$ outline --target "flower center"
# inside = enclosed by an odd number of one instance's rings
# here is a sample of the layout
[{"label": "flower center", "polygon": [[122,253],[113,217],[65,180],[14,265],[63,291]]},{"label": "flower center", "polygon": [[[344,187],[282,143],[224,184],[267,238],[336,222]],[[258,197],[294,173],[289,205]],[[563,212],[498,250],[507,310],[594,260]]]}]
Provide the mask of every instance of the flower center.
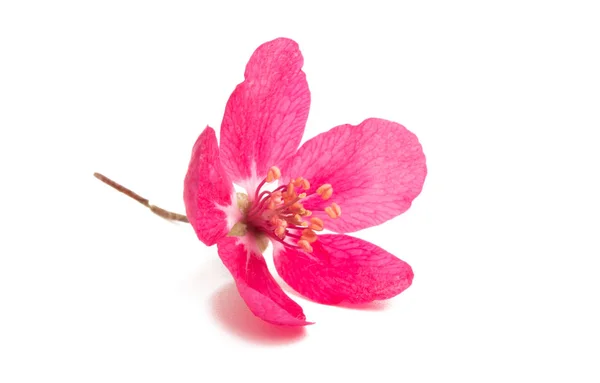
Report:
[{"label": "flower center", "polygon": [[[271,183],[281,178],[280,169],[274,166],[269,169],[267,176],[256,189],[253,202],[245,208],[245,217],[244,222],[247,227],[258,234],[262,233],[271,239],[291,247],[300,248],[309,253],[313,250],[311,245],[318,239],[316,232],[324,230],[324,223],[319,217],[311,217],[312,212],[304,208],[302,201],[308,198],[319,197],[326,201],[332,196],[333,190],[331,184],[325,184],[316,189],[314,193],[307,195],[310,185],[309,181],[302,177],[298,177],[287,184],[277,187],[274,191],[261,190],[265,184]],[[338,218],[341,214],[341,209],[335,202],[323,210],[331,218]]]}]

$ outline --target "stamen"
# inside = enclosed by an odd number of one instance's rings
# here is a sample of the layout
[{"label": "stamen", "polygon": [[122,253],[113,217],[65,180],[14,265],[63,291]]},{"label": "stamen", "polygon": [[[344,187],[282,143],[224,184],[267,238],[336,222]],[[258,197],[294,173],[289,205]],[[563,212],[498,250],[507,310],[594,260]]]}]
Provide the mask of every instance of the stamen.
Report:
[{"label": "stamen", "polygon": [[307,240],[302,239],[297,242],[298,246],[304,250],[309,253],[312,253],[313,249],[312,247]]},{"label": "stamen", "polygon": [[299,212],[300,214],[303,209],[303,205],[300,202],[296,202],[289,206],[290,210],[295,211]]},{"label": "stamen", "polygon": [[333,192],[333,188],[332,188],[331,184],[322,184],[316,191],[316,192],[323,200],[327,200],[328,199],[332,196]]},{"label": "stamen", "polygon": [[341,216],[341,209],[339,205],[334,202],[331,206],[334,211],[336,214],[337,218]]},{"label": "stamen", "polygon": [[331,218],[334,219],[338,217],[333,209],[333,208],[328,206],[324,210],[327,215]]},{"label": "stamen", "polygon": [[322,231],[324,227],[324,224],[322,220],[317,217],[314,217],[310,219],[311,224],[309,227],[310,229],[318,231]]},{"label": "stamen", "polygon": [[[291,180],[287,184],[279,186],[272,191],[260,191],[265,184],[281,179],[281,172],[278,167],[272,166],[263,180],[256,189],[254,201],[249,202],[243,223],[248,226],[249,232],[281,243],[288,247],[304,250],[309,253],[313,251],[312,244],[319,240],[317,233],[324,230],[325,225],[322,219],[317,217],[307,218],[313,215],[311,211],[305,209],[302,202],[306,198],[312,198],[313,193],[319,195],[323,201],[330,199],[333,193],[333,188],[331,184],[323,184],[315,191],[309,195],[308,191],[311,187],[310,182],[302,177],[297,177]],[[339,204],[333,203],[322,210],[331,218],[337,218],[342,214]]]},{"label": "stamen", "polygon": [[282,226],[280,226],[276,228],[274,232],[280,239],[283,239],[285,237],[285,233],[286,229]]},{"label": "stamen", "polygon": [[318,240],[316,239],[318,238],[316,233],[313,231],[309,229],[304,229],[302,232],[301,240],[305,240],[309,242],[309,243],[313,243]]},{"label": "stamen", "polygon": [[274,181],[280,178],[281,176],[281,172],[279,168],[275,166],[272,166],[269,170],[266,178],[266,182],[269,183]]},{"label": "stamen", "polygon": [[291,183],[289,183],[287,187],[287,189],[284,195],[284,199],[292,199],[296,197],[294,190],[294,185]]}]

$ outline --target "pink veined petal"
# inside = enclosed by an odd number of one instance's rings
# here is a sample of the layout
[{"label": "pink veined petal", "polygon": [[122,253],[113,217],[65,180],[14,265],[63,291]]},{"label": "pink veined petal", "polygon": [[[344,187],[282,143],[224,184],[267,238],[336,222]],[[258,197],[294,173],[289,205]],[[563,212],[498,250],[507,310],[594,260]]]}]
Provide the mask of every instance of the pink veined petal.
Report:
[{"label": "pink veined petal", "polygon": [[[320,218],[326,220],[326,228],[336,232],[352,232],[380,224],[406,211],[421,191],[427,173],[425,156],[417,137],[400,124],[386,120],[371,118],[358,125],[341,125],[319,135],[304,143],[295,156],[291,157],[281,170],[286,177],[302,176],[310,181],[311,187],[307,194],[313,193],[321,184],[331,184],[333,188],[333,196],[325,201],[315,195],[303,201],[304,207]],[[340,218],[332,220],[322,210],[333,202],[337,203],[341,208],[342,214]]]},{"label": "pink veined petal", "polygon": [[239,84],[233,92],[227,103],[221,128],[220,137],[222,162],[233,182],[240,184],[245,180],[264,177],[271,166],[279,166],[282,161],[296,151],[301,140],[308,115],[310,103],[310,94],[304,73],[301,69],[303,64],[303,58],[296,42],[282,37],[264,44],[257,48],[247,64],[245,72],[245,81]]},{"label": "pink veined petal", "polygon": [[299,326],[309,325],[301,307],[286,295],[269,272],[264,258],[255,246],[251,237],[225,237],[217,243],[219,256],[234,278],[240,295],[254,315],[270,323],[278,325]]},{"label": "pink veined petal", "polygon": [[233,192],[233,185],[223,168],[219,159],[219,152],[215,132],[211,127],[206,127],[197,140],[193,148],[190,162],[184,184],[184,199],[187,216],[199,239],[209,247],[214,244],[227,233],[227,226],[226,215],[218,205],[223,206],[231,205],[231,196]]},{"label": "pink veined petal", "polygon": [[410,266],[405,262],[377,246],[366,241],[345,235],[319,235],[319,239],[312,245],[314,253],[308,254],[299,250],[277,246],[274,257],[276,269],[282,278],[294,289],[311,300],[325,304],[335,304],[345,301],[352,303],[363,303],[390,298],[399,294],[411,285],[413,278],[413,272]]}]

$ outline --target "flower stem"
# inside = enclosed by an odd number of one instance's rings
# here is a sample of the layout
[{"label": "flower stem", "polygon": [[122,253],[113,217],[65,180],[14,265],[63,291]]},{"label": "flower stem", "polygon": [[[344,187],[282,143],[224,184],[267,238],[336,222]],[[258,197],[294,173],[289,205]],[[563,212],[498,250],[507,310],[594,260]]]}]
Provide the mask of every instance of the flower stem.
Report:
[{"label": "flower stem", "polygon": [[161,217],[168,220],[184,222],[189,223],[188,218],[184,215],[168,211],[152,204],[150,204],[149,200],[142,197],[136,193],[114,181],[103,175],[99,173],[94,173],[95,177],[109,186],[133,199],[150,209],[152,212]]}]

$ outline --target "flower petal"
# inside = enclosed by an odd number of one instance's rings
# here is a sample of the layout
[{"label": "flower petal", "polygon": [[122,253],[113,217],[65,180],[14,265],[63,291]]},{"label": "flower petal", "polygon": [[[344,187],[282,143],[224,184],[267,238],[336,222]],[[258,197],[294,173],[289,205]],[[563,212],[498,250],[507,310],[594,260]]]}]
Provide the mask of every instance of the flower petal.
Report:
[{"label": "flower petal", "polygon": [[234,182],[240,184],[257,177],[261,179],[266,175],[269,168],[274,165],[279,165],[286,158],[295,152],[301,140],[310,107],[310,94],[304,72],[302,72],[303,58],[296,42],[284,38],[280,38],[261,45],[254,53],[247,64],[245,72],[245,81],[238,85],[227,102],[220,133],[221,155],[223,165]]},{"label": "flower petal", "polygon": [[320,235],[318,240],[312,244],[313,252],[309,254],[299,250],[277,246],[274,257],[276,268],[279,274],[290,286],[303,295],[317,302],[325,304],[335,304],[345,301],[352,303],[363,303],[390,298],[399,294],[411,285],[413,277],[412,269],[407,263],[375,245],[366,241],[345,235]]},{"label": "flower petal", "polygon": [[[425,157],[417,137],[400,124],[386,120],[373,118],[364,121],[358,125],[341,125],[317,136],[303,144],[294,157],[290,158],[282,168],[282,174],[288,177],[302,176],[310,181],[311,187],[307,194],[313,193],[321,184],[331,184],[333,188],[333,196],[326,202],[317,196],[312,196],[303,201],[303,205],[321,219],[327,219],[326,228],[336,232],[351,232],[380,224],[406,211],[410,206],[412,201],[421,192],[427,171]],[[342,216],[335,220],[329,219],[322,210],[333,202],[341,206]]]},{"label": "flower petal", "polygon": [[234,278],[240,295],[254,315],[270,323],[278,325],[301,326],[313,324],[305,320],[306,318],[301,307],[288,297],[270,274],[263,256],[258,250],[251,236],[244,237],[225,237],[217,243],[219,256]]},{"label": "flower petal", "polygon": [[197,140],[193,148],[190,162],[184,184],[184,200],[187,216],[199,239],[209,247],[214,244],[227,233],[227,224],[226,215],[222,207],[232,205],[231,196],[233,192],[233,185],[223,168],[219,159],[219,152],[215,132],[212,128],[206,127]]}]

